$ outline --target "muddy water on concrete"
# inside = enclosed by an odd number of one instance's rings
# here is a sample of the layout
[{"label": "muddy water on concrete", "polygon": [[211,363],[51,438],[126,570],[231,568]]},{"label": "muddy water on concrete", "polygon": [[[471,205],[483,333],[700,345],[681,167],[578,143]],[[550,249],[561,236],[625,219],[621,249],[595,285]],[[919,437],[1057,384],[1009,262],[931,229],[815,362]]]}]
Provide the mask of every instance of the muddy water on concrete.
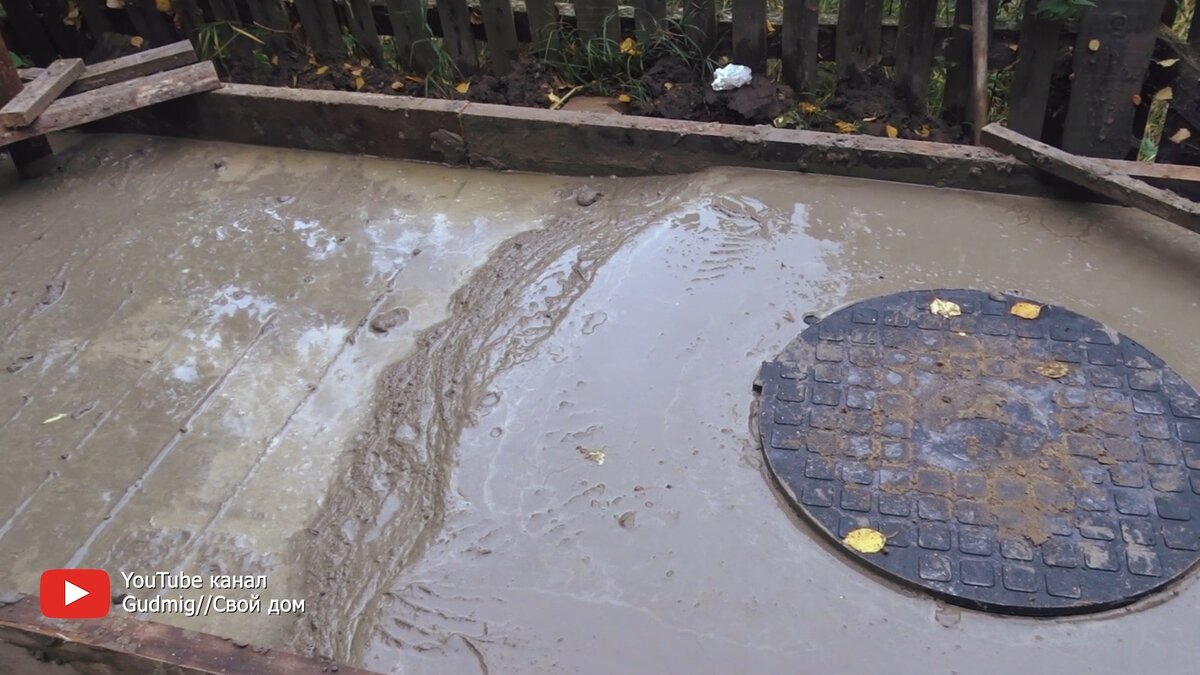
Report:
[{"label": "muddy water on concrete", "polygon": [[754,372],[802,328],[801,316],[874,295],[920,286],[1013,289],[1090,314],[1145,343],[1192,381],[1200,381],[1200,355],[1190,348],[1198,318],[1200,242],[1130,211],[804,176],[714,171],[689,178],[613,182],[600,202],[505,243],[454,298],[450,320],[422,337],[416,355],[388,372],[381,386],[381,407],[302,549],[313,580],[326,596],[297,643],[386,672],[724,672],[863,671],[883,666],[923,672],[1136,666],[1181,670],[1191,660],[1179,647],[1200,615],[1200,590],[1184,584],[1181,599],[1112,620],[1038,622],[959,612],[879,582],[826,548],[781,504],[765,476],[748,422]]}]

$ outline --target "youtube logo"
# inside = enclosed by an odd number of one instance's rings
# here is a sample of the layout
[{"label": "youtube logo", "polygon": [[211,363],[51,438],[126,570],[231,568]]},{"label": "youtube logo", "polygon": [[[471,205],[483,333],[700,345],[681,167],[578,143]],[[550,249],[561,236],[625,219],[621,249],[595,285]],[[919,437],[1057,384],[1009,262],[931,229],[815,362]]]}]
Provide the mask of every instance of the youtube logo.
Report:
[{"label": "youtube logo", "polygon": [[57,569],[44,571],[40,581],[40,606],[42,614],[48,618],[69,619],[84,619],[101,618],[108,614],[110,607],[110,579],[105,571],[97,569]]}]

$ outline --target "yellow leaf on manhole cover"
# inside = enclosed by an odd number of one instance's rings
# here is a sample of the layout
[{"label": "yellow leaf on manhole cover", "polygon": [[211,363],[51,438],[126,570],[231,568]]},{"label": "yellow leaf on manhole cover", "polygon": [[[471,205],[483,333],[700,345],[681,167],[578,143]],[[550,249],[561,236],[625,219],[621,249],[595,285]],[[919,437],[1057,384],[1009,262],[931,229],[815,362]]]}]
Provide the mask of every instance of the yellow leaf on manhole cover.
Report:
[{"label": "yellow leaf on manhole cover", "polygon": [[960,306],[956,303],[935,298],[930,305],[930,309],[931,313],[944,318],[956,317],[962,314]]},{"label": "yellow leaf on manhole cover", "polygon": [[1050,362],[1038,366],[1033,370],[1038,374],[1053,379],[1058,379],[1066,376],[1069,372],[1069,368],[1065,363],[1059,362]]},{"label": "yellow leaf on manhole cover", "polygon": [[866,554],[872,554],[881,552],[885,547],[887,538],[882,532],[869,528],[859,528],[849,532],[842,540],[844,544],[856,551]]},{"label": "yellow leaf on manhole cover", "polygon": [[1026,302],[1017,302],[1010,308],[1010,313],[1021,318],[1031,320],[1038,318],[1042,309],[1042,305]]}]

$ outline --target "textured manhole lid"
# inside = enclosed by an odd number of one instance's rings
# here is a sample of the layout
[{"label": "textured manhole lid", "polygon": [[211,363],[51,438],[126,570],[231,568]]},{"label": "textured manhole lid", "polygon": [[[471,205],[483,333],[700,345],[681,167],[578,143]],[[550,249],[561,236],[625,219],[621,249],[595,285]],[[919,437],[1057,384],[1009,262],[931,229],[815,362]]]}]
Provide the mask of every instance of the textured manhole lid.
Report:
[{"label": "textured manhole lid", "polygon": [[[1144,347],[1090,319],[1058,307],[1045,306],[1037,319],[1022,319],[1009,312],[1019,298],[966,290],[905,292],[859,303],[838,311],[802,332],[775,362],[764,363],[759,378],[759,428],[768,465],[796,509],[837,541],[856,528],[873,528],[888,536],[885,552],[870,555],[843,549],[884,573],[959,604],[1008,613],[1047,615],[1095,611],[1128,603],[1178,579],[1200,558],[1200,399],[1190,386]],[[934,298],[957,302],[963,315],[946,319],[929,311]]]}]

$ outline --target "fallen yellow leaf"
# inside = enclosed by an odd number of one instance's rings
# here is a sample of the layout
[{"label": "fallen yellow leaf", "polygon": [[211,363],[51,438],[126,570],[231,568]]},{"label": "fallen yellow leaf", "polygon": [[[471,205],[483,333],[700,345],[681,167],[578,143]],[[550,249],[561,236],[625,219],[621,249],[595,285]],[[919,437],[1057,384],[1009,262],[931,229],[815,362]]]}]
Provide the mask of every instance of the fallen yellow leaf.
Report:
[{"label": "fallen yellow leaf", "polygon": [[930,312],[935,315],[947,318],[959,316],[962,314],[960,306],[955,302],[943,300],[935,298],[930,305]]},{"label": "fallen yellow leaf", "polygon": [[403,85],[404,84],[400,81],[398,80],[391,83],[391,88],[394,90],[398,90],[402,89]]},{"label": "fallen yellow leaf", "polygon": [[885,126],[887,137],[893,139],[897,138],[899,134],[899,130],[894,126],[889,124]]},{"label": "fallen yellow leaf", "polygon": [[129,43],[136,48],[140,48],[144,43],[144,39],[140,36],[134,36],[129,39]]},{"label": "fallen yellow leaf", "polygon": [[799,105],[799,109],[802,113],[810,115],[816,113],[820,110],[818,106],[810,102],[801,102]]},{"label": "fallen yellow leaf", "polygon": [[866,554],[873,554],[881,552],[885,547],[887,538],[882,532],[869,528],[859,528],[849,532],[842,540],[845,545],[854,550]]},{"label": "fallen yellow leaf", "polygon": [[768,19],[766,22],[766,30],[768,34],[772,34],[776,31],[774,27]]},{"label": "fallen yellow leaf", "polygon": [[835,126],[840,133],[847,134],[855,133],[857,129],[855,125],[849,122],[839,120],[835,122]]},{"label": "fallen yellow leaf", "polygon": [[454,87],[455,91],[461,94],[465,94],[468,92],[470,85],[468,82],[464,81],[459,83]]},{"label": "fallen yellow leaf", "polygon": [[1010,313],[1021,318],[1031,320],[1038,318],[1042,309],[1042,305],[1026,302],[1017,302],[1010,308]]},{"label": "fallen yellow leaf", "polygon": [[1139,93],[1135,93],[1131,95],[1131,101],[1134,106],[1139,106],[1142,102],[1142,98]]},{"label": "fallen yellow leaf", "polygon": [[1156,101],[1169,101],[1173,99],[1173,88],[1169,86],[1160,90],[1155,94],[1154,99]]},{"label": "fallen yellow leaf", "polygon": [[359,65],[365,68],[366,67],[370,66],[371,64],[370,60],[367,58],[362,58],[364,59],[360,59]]},{"label": "fallen yellow leaf", "polygon": [[547,96],[551,104],[556,106],[560,104],[562,99],[555,94],[551,92]]},{"label": "fallen yellow leaf", "polygon": [[279,62],[279,57],[280,56],[276,55],[271,57],[270,61],[272,65],[277,66],[278,66]]},{"label": "fallen yellow leaf", "polygon": [[630,37],[626,37],[620,44],[619,49],[621,54],[632,56],[636,56],[640,54],[636,41]]},{"label": "fallen yellow leaf", "polygon": [[918,129],[916,131],[917,135],[923,138],[926,138],[930,136],[931,131],[928,125],[923,125]]},{"label": "fallen yellow leaf", "polygon": [[1186,141],[1192,137],[1192,133],[1187,127],[1182,127],[1172,135],[1169,139],[1172,143],[1180,144]]},{"label": "fallen yellow leaf", "polygon": [[1065,363],[1059,362],[1051,362],[1037,366],[1034,370],[1037,374],[1053,379],[1058,379],[1066,376],[1069,372],[1069,368]]},{"label": "fallen yellow leaf", "polygon": [[316,68],[315,74],[319,76],[323,75],[329,71],[329,66],[325,65]]},{"label": "fallen yellow leaf", "polygon": [[601,466],[605,462],[606,455],[603,448],[597,449],[590,449],[582,446],[578,446],[577,449],[584,458]]},{"label": "fallen yellow leaf", "polygon": [[1156,62],[1160,67],[1168,68],[1173,66],[1179,62],[1179,58],[1170,58],[1157,61]]},{"label": "fallen yellow leaf", "polygon": [[105,6],[112,9],[123,9],[125,4],[123,0],[106,0]]},{"label": "fallen yellow leaf", "polygon": [[362,89],[365,84],[364,78],[360,77],[356,77],[354,82],[356,91]]},{"label": "fallen yellow leaf", "polygon": [[48,424],[56,422],[68,416],[63,413],[59,413],[43,421],[43,424]]},{"label": "fallen yellow leaf", "polygon": [[620,94],[616,99],[621,103],[631,103],[631,97],[627,94]]},{"label": "fallen yellow leaf", "polygon": [[155,6],[158,11],[166,13],[171,11],[172,7],[171,0],[155,0]]},{"label": "fallen yellow leaf", "polygon": [[1096,39],[1092,39],[1088,44],[1089,51],[1096,52],[1100,50],[1101,44],[1100,40]]}]

